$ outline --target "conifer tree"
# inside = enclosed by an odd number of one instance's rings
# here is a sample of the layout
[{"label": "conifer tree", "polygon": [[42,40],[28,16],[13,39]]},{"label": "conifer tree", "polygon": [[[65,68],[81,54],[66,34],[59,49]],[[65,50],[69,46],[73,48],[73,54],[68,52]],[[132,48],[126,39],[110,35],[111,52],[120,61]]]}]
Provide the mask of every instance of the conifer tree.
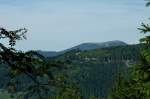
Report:
[{"label": "conifer tree", "polygon": [[[41,55],[34,51],[30,51],[26,52],[16,50],[14,46],[15,46],[18,40],[21,40],[26,39],[26,35],[27,29],[20,29],[13,31],[9,31],[3,28],[0,28],[0,39],[3,40],[8,40],[8,45],[5,41],[5,43],[0,43],[0,60],[1,64],[5,64],[5,65],[9,71],[10,79],[10,81],[6,85],[14,91],[12,92],[22,91],[25,95],[25,97],[34,97],[34,99],[38,99],[38,98],[42,99],[46,99],[46,97],[50,95],[48,94],[58,87],[63,87],[61,86],[60,86],[62,82],[56,78],[56,77],[52,71],[56,70],[60,70],[65,64],[64,62],[60,62],[54,61],[49,62]],[[20,84],[20,88],[17,88],[18,84]],[[21,89],[23,90],[18,90]]]},{"label": "conifer tree", "polygon": [[[142,23],[141,28],[137,28],[141,31],[141,33],[145,34],[145,37],[140,39],[140,43],[143,45],[145,45],[144,48],[141,48],[141,51],[139,64],[135,65],[130,68],[129,67],[130,72],[129,75],[129,79],[125,79],[123,76],[119,81],[116,81],[117,83],[115,87],[112,90],[109,96],[108,95],[108,99],[150,99],[150,35],[147,34],[150,33],[150,25],[148,24]],[[146,5],[146,6],[150,6],[150,0],[146,0],[148,1]]]}]

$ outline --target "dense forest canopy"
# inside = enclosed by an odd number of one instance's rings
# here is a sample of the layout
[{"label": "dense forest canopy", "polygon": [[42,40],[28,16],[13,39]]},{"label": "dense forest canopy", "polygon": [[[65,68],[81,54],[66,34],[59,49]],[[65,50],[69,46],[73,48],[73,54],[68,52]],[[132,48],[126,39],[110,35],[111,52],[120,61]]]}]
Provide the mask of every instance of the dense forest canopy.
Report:
[{"label": "dense forest canopy", "polygon": [[[14,47],[16,45],[16,41],[19,40],[26,39],[25,33],[27,32],[27,29],[21,29],[13,31],[9,31],[3,28],[0,28],[0,39],[6,39],[8,40],[9,46],[8,46],[4,44],[0,43],[0,54],[1,64],[5,64],[2,66],[6,66],[9,71],[8,73],[10,78],[7,80],[9,80],[6,85],[8,85],[7,87],[9,88],[11,92],[23,91],[23,94],[27,97],[32,97],[37,98],[44,99],[49,96],[50,96],[50,93],[58,92],[56,91],[53,92],[53,90],[60,88],[64,88],[63,91],[66,88],[64,84],[63,86],[63,81],[65,81],[65,76],[61,75],[60,77],[55,75],[51,72],[55,71],[59,70],[59,71],[63,68],[66,63],[64,62],[58,61],[60,62],[54,61],[48,62],[43,56],[39,54],[35,51],[31,51],[25,52],[16,50]],[[69,87],[69,82],[68,85]],[[25,83],[25,87],[24,85]]]}]

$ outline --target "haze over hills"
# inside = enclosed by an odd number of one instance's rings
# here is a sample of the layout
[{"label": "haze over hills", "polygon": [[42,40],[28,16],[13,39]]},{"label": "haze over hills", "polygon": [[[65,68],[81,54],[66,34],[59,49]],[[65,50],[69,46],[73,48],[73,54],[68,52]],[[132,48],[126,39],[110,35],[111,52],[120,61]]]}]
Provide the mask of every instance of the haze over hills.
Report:
[{"label": "haze over hills", "polygon": [[42,55],[46,57],[52,57],[60,55],[65,53],[66,52],[73,50],[82,50],[80,51],[88,50],[86,51],[95,49],[100,48],[106,48],[116,46],[123,46],[128,45],[128,44],[122,41],[116,40],[112,41],[110,41],[98,43],[92,43],[94,42],[88,43],[83,43],[79,45],[73,47],[62,51],[57,52],[55,51],[44,51],[38,50],[38,52]]}]

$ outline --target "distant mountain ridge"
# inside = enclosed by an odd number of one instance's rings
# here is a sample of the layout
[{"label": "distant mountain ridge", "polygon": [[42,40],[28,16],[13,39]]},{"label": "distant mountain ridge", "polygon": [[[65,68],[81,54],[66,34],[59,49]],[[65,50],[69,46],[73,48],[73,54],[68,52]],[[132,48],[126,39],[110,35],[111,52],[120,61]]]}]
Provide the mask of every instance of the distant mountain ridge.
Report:
[{"label": "distant mountain ridge", "polygon": [[59,53],[61,52],[51,51],[47,51],[37,50],[37,52],[45,57],[53,57],[61,54]]},{"label": "distant mountain ridge", "polygon": [[99,48],[105,48],[115,46],[122,46],[127,45],[125,42],[116,40],[115,41],[111,41],[99,43],[84,43],[76,46],[69,49],[67,50],[73,50],[75,49],[84,50],[82,51],[87,50],[91,50]]},{"label": "distant mountain ridge", "polygon": [[100,48],[104,48],[116,46],[124,46],[128,45],[128,44],[122,41],[116,40],[112,41],[110,41],[98,43],[91,43],[93,42],[89,43],[83,43],[79,45],[73,47],[62,51],[57,52],[55,51],[44,51],[38,50],[38,52],[42,55],[46,57],[54,57],[65,53],[66,52],[73,50],[82,50],[80,51],[88,50],[86,51]]}]

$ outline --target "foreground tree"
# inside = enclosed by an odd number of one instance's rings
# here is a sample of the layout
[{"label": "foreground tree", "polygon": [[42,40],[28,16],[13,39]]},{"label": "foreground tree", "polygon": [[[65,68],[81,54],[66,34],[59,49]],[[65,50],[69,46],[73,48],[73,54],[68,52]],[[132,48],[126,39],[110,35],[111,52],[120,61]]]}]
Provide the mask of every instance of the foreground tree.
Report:
[{"label": "foreground tree", "polygon": [[[139,64],[135,65],[128,69],[130,70],[129,75],[129,79],[125,79],[125,77],[121,77],[117,82],[116,86],[113,88],[111,93],[109,97],[107,98],[112,99],[150,99],[150,35],[148,35],[149,31],[150,33],[150,28],[149,24],[142,23],[142,27],[141,28],[137,28],[143,33],[147,35],[143,38],[139,40],[141,41],[139,42],[143,43],[141,44],[146,46],[143,48],[141,48],[141,58],[139,62]],[[146,0],[149,2],[145,5],[147,6],[150,6],[150,0]]]},{"label": "foreground tree", "polygon": [[[55,62],[57,61],[50,62],[46,61],[46,59],[35,51],[31,51],[25,52],[16,50],[14,47],[15,46],[17,41],[19,40],[26,39],[26,37],[25,35],[27,31],[27,29],[20,29],[13,31],[9,31],[3,28],[0,28],[0,39],[3,40],[8,40],[8,44],[6,43],[0,43],[0,62],[6,66],[9,71],[10,80],[9,81],[7,84],[9,91],[12,92],[22,91],[26,99],[28,99],[28,97],[32,97],[35,99],[39,98],[41,99],[45,99],[50,95],[54,95],[54,90],[58,89],[58,87],[62,87],[62,80],[61,82],[59,78],[58,80],[58,76],[55,76],[56,73],[52,72],[55,71],[60,70],[66,64],[63,62]],[[63,81],[64,83],[65,81],[65,80]]]}]

